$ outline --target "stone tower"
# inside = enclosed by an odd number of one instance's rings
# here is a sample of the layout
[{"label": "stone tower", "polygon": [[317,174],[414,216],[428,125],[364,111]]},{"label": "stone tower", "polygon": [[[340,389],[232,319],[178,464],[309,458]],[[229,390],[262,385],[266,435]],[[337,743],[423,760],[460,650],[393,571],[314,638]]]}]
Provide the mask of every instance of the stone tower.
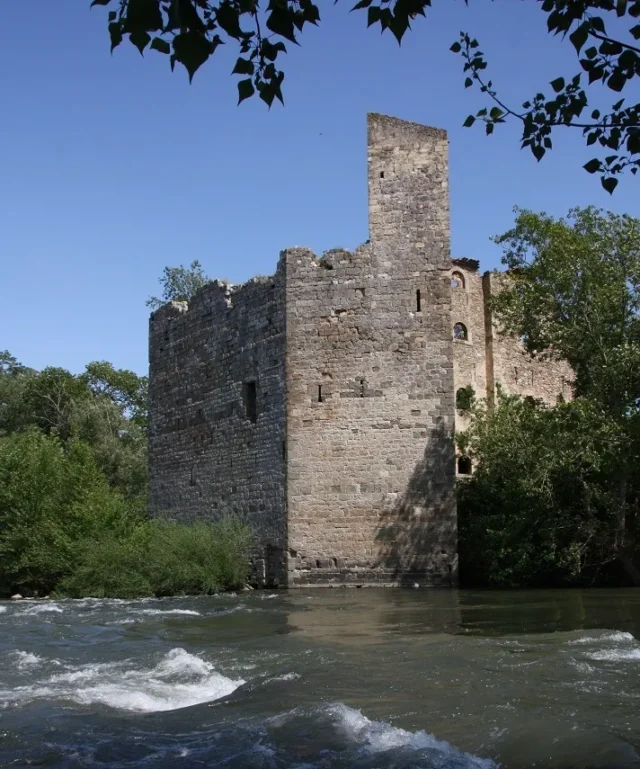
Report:
[{"label": "stone tower", "polygon": [[447,146],[446,132],[380,115],[368,115],[369,241],[354,252],[335,250],[318,257],[304,247],[283,250],[275,275],[233,288],[217,281],[201,289],[190,304],[172,303],[153,313],[150,324],[150,510],[176,519],[215,518],[228,511],[245,517],[256,533],[255,580],[260,584],[455,584],[457,577],[454,447],[454,391]]}]

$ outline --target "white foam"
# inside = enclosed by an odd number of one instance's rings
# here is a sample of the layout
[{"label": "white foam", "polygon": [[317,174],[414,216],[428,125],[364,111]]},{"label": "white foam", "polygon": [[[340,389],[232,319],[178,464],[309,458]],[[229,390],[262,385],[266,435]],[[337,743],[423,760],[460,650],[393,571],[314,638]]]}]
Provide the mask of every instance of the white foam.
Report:
[{"label": "white foam", "polygon": [[0,605],[0,614],[5,613],[7,611],[7,607],[5,606]]},{"label": "white foam", "polygon": [[22,614],[31,616],[40,614],[45,613],[62,613],[63,609],[55,604],[46,603],[48,604],[37,604],[29,607],[22,612]]},{"label": "white foam", "polygon": [[147,615],[178,615],[201,616],[200,612],[194,610],[180,609],[143,609],[135,610],[137,613]]},{"label": "white foam", "polygon": [[640,660],[640,648],[634,649],[609,649],[596,651],[585,656],[593,660],[604,661],[619,661]]},{"label": "white foam", "polygon": [[17,650],[11,653],[16,660],[17,667],[20,669],[30,668],[38,665],[43,662],[42,658],[35,654],[28,652]]},{"label": "white foam", "polygon": [[622,631],[615,631],[599,636],[586,636],[570,641],[571,644],[588,644],[606,642],[618,643],[623,642],[631,642],[635,641],[634,636],[630,633]]},{"label": "white foam", "polygon": [[339,728],[347,737],[360,744],[369,752],[376,753],[387,751],[396,748],[408,748],[414,750],[434,750],[442,754],[458,758],[463,757],[469,765],[478,769],[496,769],[496,764],[490,759],[483,759],[470,754],[465,754],[452,747],[449,743],[439,740],[422,730],[415,732],[411,732],[394,727],[387,723],[372,721],[366,717],[359,711],[340,703],[329,707],[330,714],[337,720]]},{"label": "white foam", "polygon": [[57,674],[30,686],[18,687],[9,691],[0,691],[0,699],[5,705],[40,699],[67,699],[83,705],[102,704],[118,709],[139,712],[157,712],[174,710],[216,700],[229,695],[245,682],[241,679],[233,680],[215,671],[211,663],[179,647],[167,653],[158,663],[149,668],[137,667],[132,660],[116,663],[94,664],[68,667],[66,672]]},{"label": "white foam", "polygon": [[284,674],[267,679],[269,682],[278,681],[290,681],[300,679],[301,675],[295,672],[290,672],[285,674]]}]

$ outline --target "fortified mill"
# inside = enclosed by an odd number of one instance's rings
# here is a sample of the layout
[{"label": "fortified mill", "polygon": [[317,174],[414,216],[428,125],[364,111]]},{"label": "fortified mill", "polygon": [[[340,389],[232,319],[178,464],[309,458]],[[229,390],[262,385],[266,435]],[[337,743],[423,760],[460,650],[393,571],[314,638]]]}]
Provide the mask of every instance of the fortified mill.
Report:
[{"label": "fortified mill", "polygon": [[368,117],[369,240],[353,252],[333,249],[319,257],[306,248],[284,249],[274,275],[235,286],[216,281],[202,288],[189,304],[173,301],[152,314],[150,322],[150,512],[184,522],[236,513],[249,523],[257,537],[253,579],[263,586],[398,584],[455,585],[457,580],[455,476],[472,472],[467,458],[455,456],[454,427],[465,416],[456,407],[456,393],[473,386],[476,397],[494,399],[497,383],[506,391],[543,398],[550,403],[569,395],[570,370],[562,363],[530,361],[516,340],[498,335],[486,301],[505,277],[499,273],[480,275],[476,260],[450,258],[448,143],[445,131],[371,113]]}]

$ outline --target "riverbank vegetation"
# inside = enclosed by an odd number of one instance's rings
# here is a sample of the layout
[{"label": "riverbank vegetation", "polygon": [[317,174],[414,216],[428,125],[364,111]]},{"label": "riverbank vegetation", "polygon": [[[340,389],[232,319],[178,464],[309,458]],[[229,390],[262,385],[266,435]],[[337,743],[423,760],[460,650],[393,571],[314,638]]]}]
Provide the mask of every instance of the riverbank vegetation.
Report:
[{"label": "riverbank vegetation", "polygon": [[49,595],[120,597],[208,593],[242,586],[247,579],[250,535],[245,526],[233,520],[184,526],[161,520],[148,520],[146,514],[147,380],[129,371],[116,370],[109,363],[91,363],[80,376],[56,367],[37,372],[27,368],[6,352],[0,356],[0,594]]},{"label": "riverbank vegetation", "polygon": [[528,353],[534,357],[557,356],[570,362],[574,372],[574,400],[554,405],[499,393],[493,410],[482,403],[471,405],[471,427],[458,437],[459,450],[474,461],[474,476],[459,484],[460,563],[463,582],[474,585],[531,586],[581,584],[640,584],[640,304],[640,220],[589,209],[574,209],[565,221],[526,211],[518,212],[514,228],[495,240],[504,250],[503,261],[512,275],[509,287],[494,299],[493,308],[505,330],[522,338]]}]

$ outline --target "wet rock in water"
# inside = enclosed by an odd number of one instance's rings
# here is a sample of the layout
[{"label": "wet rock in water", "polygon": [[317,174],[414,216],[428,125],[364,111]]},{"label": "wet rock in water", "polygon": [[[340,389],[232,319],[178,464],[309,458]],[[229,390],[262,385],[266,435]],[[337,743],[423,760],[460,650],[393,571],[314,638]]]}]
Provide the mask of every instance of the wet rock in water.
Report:
[{"label": "wet rock in water", "polygon": [[21,594],[17,593],[11,596],[11,600],[22,600],[23,598],[23,596]]}]

